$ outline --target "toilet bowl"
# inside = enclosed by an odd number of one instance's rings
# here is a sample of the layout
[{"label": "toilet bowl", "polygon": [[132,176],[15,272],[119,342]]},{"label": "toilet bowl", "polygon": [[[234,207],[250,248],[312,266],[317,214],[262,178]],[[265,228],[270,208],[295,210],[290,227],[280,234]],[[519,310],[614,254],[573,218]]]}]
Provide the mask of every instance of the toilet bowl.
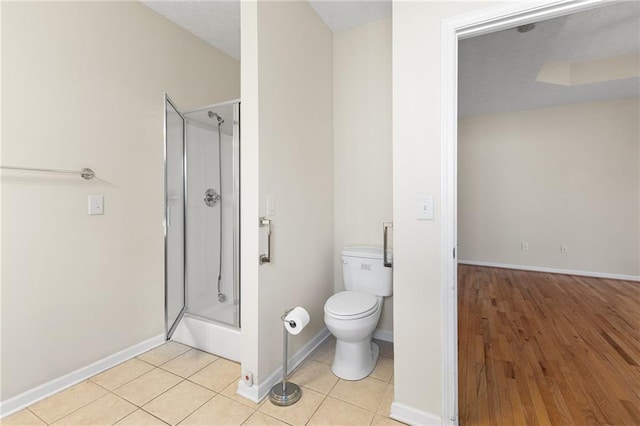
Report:
[{"label": "toilet bowl", "polygon": [[381,316],[382,306],[382,298],[363,293],[348,291],[344,291],[333,296],[326,302],[324,310],[325,314],[325,323],[330,332],[336,337],[336,346],[332,370],[335,375],[346,380],[358,380],[367,376],[372,372],[376,365],[379,353],[379,347],[371,341],[373,333]]},{"label": "toilet bowl", "polygon": [[332,369],[335,375],[346,380],[359,380],[369,375],[375,367],[379,353],[379,347],[371,341],[373,333],[376,328],[381,315],[384,297],[392,294],[391,269],[383,266],[382,248],[357,246],[344,248],[342,252],[343,274],[346,291],[336,293],[327,300],[324,307],[324,317],[327,328],[336,338],[336,346]]}]

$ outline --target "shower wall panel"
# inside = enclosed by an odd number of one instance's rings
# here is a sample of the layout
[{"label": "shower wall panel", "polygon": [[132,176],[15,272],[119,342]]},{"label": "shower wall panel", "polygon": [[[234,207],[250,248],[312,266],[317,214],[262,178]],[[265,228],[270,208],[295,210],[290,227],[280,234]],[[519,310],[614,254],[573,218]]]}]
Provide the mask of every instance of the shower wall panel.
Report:
[{"label": "shower wall panel", "polygon": [[[234,256],[233,236],[234,232],[233,151],[233,136],[222,134],[221,162],[218,157],[218,131],[216,127],[203,125],[198,122],[189,121],[187,125],[187,231],[187,306],[190,314],[236,326],[237,295],[234,291],[234,280],[233,276]],[[221,194],[221,200],[210,208],[204,201],[205,191],[210,188]],[[218,280],[220,249],[222,249],[222,263],[220,291],[224,296],[224,301],[218,298]],[[220,184],[218,168],[221,164],[222,180]],[[219,222],[222,213],[222,230]]]}]

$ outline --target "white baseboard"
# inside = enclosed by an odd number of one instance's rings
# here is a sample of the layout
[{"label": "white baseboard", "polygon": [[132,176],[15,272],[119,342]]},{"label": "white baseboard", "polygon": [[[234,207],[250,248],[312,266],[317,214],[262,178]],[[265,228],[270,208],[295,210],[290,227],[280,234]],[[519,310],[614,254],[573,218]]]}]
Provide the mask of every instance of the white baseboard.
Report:
[{"label": "white baseboard", "polygon": [[431,426],[441,426],[443,423],[441,417],[409,407],[405,405],[396,402],[392,402],[390,417],[396,420],[410,425]]},{"label": "white baseboard", "polygon": [[0,402],[0,418],[7,416],[78,383],[151,349],[160,345],[166,341],[165,335],[161,334],[125,349],[72,372],[41,385],[26,391],[16,396]]},{"label": "white baseboard", "polygon": [[605,273],[586,271],[581,271],[565,269],[542,267],[523,265],[514,265],[480,261],[458,260],[459,264],[500,268],[522,270],[570,275],[582,276],[631,281],[640,281],[640,276]]},{"label": "white baseboard", "polygon": [[384,330],[380,329],[376,329],[373,334],[373,338],[384,341],[393,343],[393,331]]},{"label": "white baseboard", "polygon": [[[268,394],[271,388],[282,379],[282,366],[278,366],[268,377],[257,384],[255,383],[251,386],[247,386],[241,379],[238,383],[238,388],[236,393],[256,403],[260,403]],[[289,373],[295,369],[299,365],[317,348],[331,335],[326,327],[319,332],[308,342],[293,355],[289,357],[287,364]]]}]

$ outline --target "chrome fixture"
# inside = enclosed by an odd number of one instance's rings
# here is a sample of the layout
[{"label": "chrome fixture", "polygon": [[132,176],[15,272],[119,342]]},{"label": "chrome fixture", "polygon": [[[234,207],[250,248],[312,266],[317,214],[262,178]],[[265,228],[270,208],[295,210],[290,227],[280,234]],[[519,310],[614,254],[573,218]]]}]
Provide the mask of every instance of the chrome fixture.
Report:
[{"label": "chrome fixture", "polygon": [[388,243],[388,229],[393,227],[393,223],[391,222],[383,222],[383,263],[385,267],[393,267],[393,263],[388,261],[387,255]]},{"label": "chrome fixture", "polygon": [[205,191],[203,198],[204,202],[208,207],[212,207],[216,205],[221,199],[221,196],[214,189],[210,188]]},{"label": "chrome fixture", "polygon": [[271,263],[271,220],[264,217],[261,217],[259,221],[259,226],[262,227],[266,226],[267,230],[267,254],[261,254],[259,257],[259,264],[261,265],[265,263]]},{"label": "chrome fixture", "polygon": [[535,23],[531,23],[529,24],[521,25],[516,28],[519,33],[524,33],[528,32],[532,30],[536,27],[536,24]]},{"label": "chrome fixture", "polygon": [[[301,390],[299,386],[291,382],[287,382],[287,377],[288,343],[288,332],[283,323],[283,375],[282,382],[274,385],[271,389],[269,395],[269,399],[274,405],[281,406],[290,406],[299,400],[301,396]],[[287,322],[286,317],[293,309],[289,309],[281,316],[282,323]]]},{"label": "chrome fixture", "polygon": [[93,170],[89,168],[84,168],[80,171],[68,170],[55,169],[37,168],[21,167],[11,166],[0,166],[0,169],[15,170],[25,171],[44,172],[58,173],[71,174],[79,174],[84,180],[89,180],[95,177],[95,174]]},{"label": "chrome fixture", "polygon": [[208,117],[211,118],[216,118],[218,125],[220,125],[224,123],[224,119],[219,116],[218,114],[211,111],[208,111]]}]

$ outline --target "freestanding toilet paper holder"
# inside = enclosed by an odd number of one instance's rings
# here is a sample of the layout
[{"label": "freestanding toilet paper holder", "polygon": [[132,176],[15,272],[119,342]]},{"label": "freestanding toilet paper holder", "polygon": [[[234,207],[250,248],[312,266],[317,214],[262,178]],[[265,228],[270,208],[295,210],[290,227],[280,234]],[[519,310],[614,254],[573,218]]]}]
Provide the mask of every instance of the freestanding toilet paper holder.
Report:
[{"label": "freestanding toilet paper holder", "polygon": [[296,328],[297,326],[296,322],[292,320],[285,320],[286,317],[294,308],[288,310],[280,317],[283,322],[283,374],[282,382],[275,385],[270,389],[269,398],[274,405],[283,406],[288,406],[293,404],[299,400],[301,396],[301,390],[299,386],[286,380],[287,376],[288,343],[288,332],[284,325],[284,323],[289,323],[290,328]]}]

